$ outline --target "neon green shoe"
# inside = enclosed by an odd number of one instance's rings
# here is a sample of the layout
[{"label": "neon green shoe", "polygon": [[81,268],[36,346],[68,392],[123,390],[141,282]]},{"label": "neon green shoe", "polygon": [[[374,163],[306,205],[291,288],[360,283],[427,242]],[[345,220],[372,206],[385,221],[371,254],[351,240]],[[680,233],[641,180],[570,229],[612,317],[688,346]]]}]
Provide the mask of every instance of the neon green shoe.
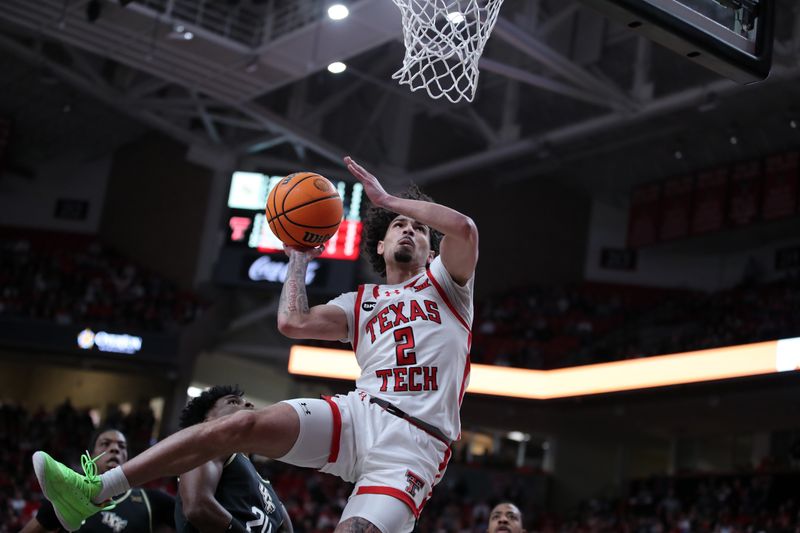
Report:
[{"label": "neon green shoe", "polygon": [[81,463],[85,476],[79,474],[68,467],[55,460],[45,452],[38,451],[33,454],[34,470],[45,497],[52,503],[56,514],[63,527],[68,531],[74,531],[80,528],[84,520],[101,510],[111,508],[95,504],[93,500],[101,490],[102,484],[96,473],[95,457],[93,460],[88,452],[81,457]]}]

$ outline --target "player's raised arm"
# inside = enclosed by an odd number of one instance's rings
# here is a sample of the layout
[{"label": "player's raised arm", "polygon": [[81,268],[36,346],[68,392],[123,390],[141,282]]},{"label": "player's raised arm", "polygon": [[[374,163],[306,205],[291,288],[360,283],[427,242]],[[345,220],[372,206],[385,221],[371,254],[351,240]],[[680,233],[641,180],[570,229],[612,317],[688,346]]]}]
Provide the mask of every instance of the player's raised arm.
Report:
[{"label": "player's raised arm", "polygon": [[472,277],[478,260],[478,229],[470,217],[443,205],[430,202],[401,198],[388,194],[375,176],[370,173],[348,156],[344,158],[347,168],[362,184],[365,192],[373,205],[401,215],[409,217],[438,231],[444,235],[440,247],[440,254],[442,262],[454,281],[462,285]]},{"label": "player's raised arm", "polygon": [[347,337],[347,317],[342,309],[333,305],[320,305],[309,308],[305,282],[306,271],[309,263],[322,252],[322,248],[306,249],[286,246],[286,250],[289,260],[286,277],[280,297],[278,313],[278,329],[284,335],[290,338],[303,339],[338,340]]}]

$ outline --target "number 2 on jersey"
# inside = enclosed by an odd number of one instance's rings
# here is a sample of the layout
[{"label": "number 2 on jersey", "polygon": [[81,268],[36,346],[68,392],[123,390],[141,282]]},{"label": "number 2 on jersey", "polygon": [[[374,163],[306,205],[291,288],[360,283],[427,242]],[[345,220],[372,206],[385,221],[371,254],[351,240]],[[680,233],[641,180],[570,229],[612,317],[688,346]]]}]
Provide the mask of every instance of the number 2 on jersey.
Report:
[{"label": "number 2 on jersey", "polygon": [[403,366],[416,364],[416,354],[414,350],[415,346],[415,342],[413,330],[410,326],[394,330],[394,338],[397,344],[396,349],[397,366]]}]

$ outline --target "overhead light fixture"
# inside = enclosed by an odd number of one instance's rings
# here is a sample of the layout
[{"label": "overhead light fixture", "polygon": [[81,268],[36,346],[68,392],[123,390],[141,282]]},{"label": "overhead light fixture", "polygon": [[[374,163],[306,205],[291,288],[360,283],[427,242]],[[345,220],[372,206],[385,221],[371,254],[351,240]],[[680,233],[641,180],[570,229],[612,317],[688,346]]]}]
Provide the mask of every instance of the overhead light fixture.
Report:
[{"label": "overhead light fixture", "polygon": [[167,34],[167,38],[174,40],[189,40],[193,39],[194,35],[191,31],[187,30],[185,26],[181,24],[176,24],[171,31]]},{"label": "overhead light fixture", "polygon": [[796,118],[791,118],[789,121],[789,127],[793,129],[797,129],[800,124]]},{"label": "overhead light fixture", "polygon": [[341,4],[333,4],[328,8],[327,12],[330,19],[335,20],[341,20],[347,18],[349,15],[349,9],[345,5]]},{"label": "overhead light fixture", "polygon": [[343,72],[345,71],[347,67],[346,67],[345,63],[337,61],[330,64],[327,66],[328,71],[334,74],[338,74]]},{"label": "overhead light fixture", "polygon": [[518,442],[526,442],[530,440],[530,435],[519,431],[511,431],[505,436],[510,440]]},{"label": "overhead light fixture", "polygon": [[682,160],[684,156],[683,152],[679,149],[676,149],[673,154],[674,158],[678,160]]},{"label": "overhead light fixture", "polygon": [[465,19],[464,15],[460,12],[456,11],[447,13],[446,17],[452,24],[457,25],[462,23]]},{"label": "overhead light fixture", "polygon": [[203,391],[201,388],[195,386],[191,386],[189,387],[188,387],[186,392],[188,397],[194,398],[200,396]]},{"label": "overhead light fixture", "polygon": [[259,66],[258,57],[254,57],[249,61],[245,67],[244,71],[250,74],[251,74],[257,71]]},{"label": "overhead light fixture", "polygon": [[729,143],[734,146],[739,144],[739,138],[738,134],[739,130],[738,125],[734,124],[729,127],[727,131],[728,139]]}]

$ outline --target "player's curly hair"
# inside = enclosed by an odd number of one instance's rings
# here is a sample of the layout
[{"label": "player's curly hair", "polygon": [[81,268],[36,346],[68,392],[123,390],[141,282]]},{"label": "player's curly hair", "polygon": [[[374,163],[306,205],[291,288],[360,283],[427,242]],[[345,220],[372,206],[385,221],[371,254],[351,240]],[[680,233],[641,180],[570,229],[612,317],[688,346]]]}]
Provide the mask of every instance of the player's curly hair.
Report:
[{"label": "player's curly hair", "polygon": [[233,395],[241,398],[244,394],[244,391],[240,389],[238,385],[216,385],[204,391],[198,396],[189,401],[182,411],[180,417],[180,428],[186,428],[204,421],[208,413],[219,399],[226,396]]},{"label": "player's curly hair", "polygon": [[[386,274],[386,266],[383,257],[377,253],[377,245],[379,241],[383,240],[391,222],[398,214],[371,205],[366,215],[364,224],[365,230],[362,251],[368,258],[373,269],[384,278]],[[424,201],[433,202],[432,198],[421,191],[416,184],[411,184],[405,192],[399,195],[402,198]],[[430,242],[431,249],[438,255],[440,243],[443,235],[432,228],[429,228]]]}]

